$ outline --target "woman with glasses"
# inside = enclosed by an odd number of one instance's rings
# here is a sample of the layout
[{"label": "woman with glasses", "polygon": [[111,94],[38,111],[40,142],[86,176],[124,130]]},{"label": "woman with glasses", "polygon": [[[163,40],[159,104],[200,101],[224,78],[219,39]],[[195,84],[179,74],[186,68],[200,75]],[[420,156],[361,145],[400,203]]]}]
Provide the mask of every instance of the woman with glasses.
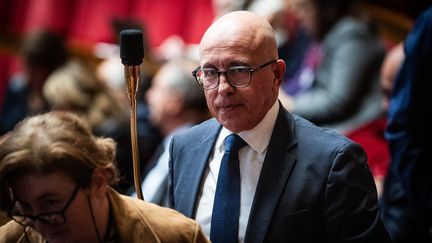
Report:
[{"label": "woman with glasses", "polygon": [[142,201],[119,195],[109,186],[118,181],[116,168],[114,164],[115,144],[112,139],[95,137],[84,122],[78,116],[65,112],[52,112],[28,118],[20,123],[10,135],[0,144],[0,207],[12,220],[7,224],[0,228],[0,242],[164,242],[208,242],[197,223],[172,210],[164,208]]}]

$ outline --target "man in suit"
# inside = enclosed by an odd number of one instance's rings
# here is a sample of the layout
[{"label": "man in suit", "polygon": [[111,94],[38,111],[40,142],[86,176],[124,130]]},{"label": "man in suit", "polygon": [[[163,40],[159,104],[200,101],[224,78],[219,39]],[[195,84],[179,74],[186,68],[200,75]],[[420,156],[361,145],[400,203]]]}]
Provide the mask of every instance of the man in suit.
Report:
[{"label": "man in suit", "polygon": [[[169,155],[168,150],[169,144],[173,135],[194,125],[208,118],[208,111],[205,98],[202,89],[195,82],[190,71],[197,65],[195,61],[184,59],[173,59],[164,64],[158,71],[152,81],[152,84],[146,94],[146,98],[149,109],[149,120],[151,124],[158,128],[164,138],[162,142],[158,147],[152,159],[143,174],[142,187],[144,198],[146,200],[162,206],[168,206],[168,163]],[[132,196],[137,195],[133,192]]]},{"label": "man in suit", "polygon": [[[265,18],[249,12],[239,11],[226,14],[212,24],[203,36],[200,45],[201,66],[194,70],[194,76],[204,90],[208,106],[214,118],[173,137],[170,148],[170,205],[187,216],[196,219],[213,242],[389,242],[388,235],[379,217],[376,188],[363,149],[348,139],[330,131],[322,129],[299,117],[288,113],[278,101],[278,91],[284,76],[285,62],[278,58],[277,48],[273,30]],[[240,178],[240,202],[231,202],[230,197],[235,197],[235,190],[228,192],[221,210],[239,213],[211,213],[220,208],[219,181],[226,180],[222,156],[225,148],[224,141],[231,134],[237,134],[248,144],[238,151]],[[236,239],[219,240],[226,233],[212,234],[215,227],[224,229],[218,232],[230,232],[234,227]],[[220,225],[219,218],[229,218],[224,225]]]}]

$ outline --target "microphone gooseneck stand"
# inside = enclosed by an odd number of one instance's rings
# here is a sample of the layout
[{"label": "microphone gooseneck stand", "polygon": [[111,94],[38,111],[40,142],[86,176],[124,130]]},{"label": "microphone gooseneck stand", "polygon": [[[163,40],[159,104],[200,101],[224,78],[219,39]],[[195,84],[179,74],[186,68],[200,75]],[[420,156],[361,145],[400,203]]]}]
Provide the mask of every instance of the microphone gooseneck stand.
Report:
[{"label": "microphone gooseneck stand", "polygon": [[138,91],[140,78],[140,65],[144,56],[143,45],[143,38],[141,30],[129,29],[120,32],[120,54],[122,62],[125,66],[124,72],[125,76],[127,94],[130,102],[130,122],[131,138],[132,152],[133,166],[134,184],[138,199],[144,200],[143,194],[141,188],[140,165],[137,134],[136,101],[136,96]]}]

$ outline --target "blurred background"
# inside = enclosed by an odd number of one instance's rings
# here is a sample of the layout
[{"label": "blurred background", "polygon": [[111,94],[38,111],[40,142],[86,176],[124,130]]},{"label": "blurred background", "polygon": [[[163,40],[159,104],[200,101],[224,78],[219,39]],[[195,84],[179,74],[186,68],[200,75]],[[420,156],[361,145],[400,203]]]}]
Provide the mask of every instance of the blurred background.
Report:
[{"label": "blurred background", "polygon": [[[67,44],[73,55],[83,56],[87,58],[95,58],[95,61],[108,55],[108,49],[95,51],[99,43],[117,43],[118,28],[122,26],[140,25],[145,31],[149,50],[146,50],[146,54],[150,52],[157,53],[157,49],[168,37],[178,36],[186,43],[197,43],[206,28],[218,13],[212,0],[126,0],[122,1],[108,0],[60,0],[0,0],[0,97],[2,97],[9,75],[20,69],[19,61],[15,59],[19,43],[26,34],[36,29],[47,29],[60,34],[66,38]],[[419,0],[369,0],[364,2],[365,6],[378,21],[382,35],[395,43],[402,39],[410,27],[414,19],[431,1]],[[237,5],[247,5],[250,0],[242,0]],[[2,102],[0,98],[0,108]]]}]

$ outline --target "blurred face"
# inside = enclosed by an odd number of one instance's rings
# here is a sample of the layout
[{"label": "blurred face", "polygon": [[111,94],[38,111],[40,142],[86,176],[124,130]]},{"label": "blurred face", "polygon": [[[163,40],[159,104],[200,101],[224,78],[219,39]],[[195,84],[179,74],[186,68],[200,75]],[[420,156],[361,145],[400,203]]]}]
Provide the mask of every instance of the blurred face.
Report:
[{"label": "blurred face", "polygon": [[302,25],[310,35],[316,35],[317,29],[317,10],[315,6],[312,1],[313,0],[292,0],[292,9],[294,13],[296,13]]},{"label": "blurred face", "polygon": [[44,223],[39,220],[32,221],[28,225],[32,227],[37,231],[50,243],[59,242],[96,242],[97,238],[91,218],[90,213],[90,209],[84,189],[77,187],[76,183],[68,176],[60,172],[56,172],[47,175],[31,174],[27,174],[14,179],[11,186],[15,199],[19,201],[22,207],[21,211],[26,215],[38,215],[47,213],[56,212],[63,210],[69,201],[69,205],[64,214],[66,221],[60,225],[52,225]]},{"label": "blurred face", "polygon": [[[277,99],[278,91],[285,66],[283,60],[279,60],[252,73],[250,84],[245,87],[237,88],[230,85],[225,75],[221,74],[219,78],[219,86],[214,89],[204,91],[209,109],[215,118],[225,127],[233,132],[238,132],[252,129],[260,122]],[[226,30],[222,24],[222,32],[215,31],[215,34],[206,34],[200,44],[201,68],[212,68],[223,71],[236,66],[242,66],[255,67],[276,59],[274,56],[268,54],[267,47],[260,36],[259,30],[256,35],[248,29],[235,29],[224,34],[221,33]]]},{"label": "blurred face", "polygon": [[153,80],[152,84],[146,94],[146,99],[148,103],[149,109],[149,118],[153,125],[157,126],[161,126],[163,122],[168,116],[170,112],[169,111],[170,106],[172,98],[172,93],[163,78],[160,72]]}]

